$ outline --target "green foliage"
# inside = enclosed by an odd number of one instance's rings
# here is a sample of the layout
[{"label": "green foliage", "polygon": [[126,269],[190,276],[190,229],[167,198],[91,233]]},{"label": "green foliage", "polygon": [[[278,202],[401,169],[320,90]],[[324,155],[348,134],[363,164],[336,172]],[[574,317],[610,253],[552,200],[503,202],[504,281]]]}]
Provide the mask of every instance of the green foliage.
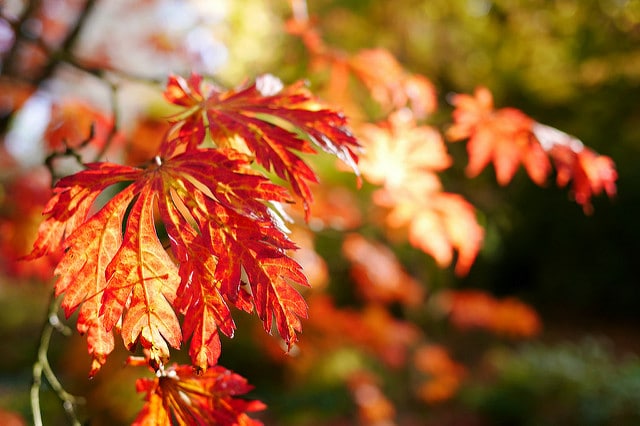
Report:
[{"label": "green foliage", "polygon": [[622,358],[614,353],[610,344],[602,340],[586,339],[578,343],[562,343],[554,345],[528,344],[513,352],[495,352],[488,360],[494,379],[489,382],[468,387],[464,397],[471,407],[483,414],[493,424],[511,424],[535,426],[550,425],[584,426],[625,425],[637,425],[640,421],[640,360],[636,357]]}]

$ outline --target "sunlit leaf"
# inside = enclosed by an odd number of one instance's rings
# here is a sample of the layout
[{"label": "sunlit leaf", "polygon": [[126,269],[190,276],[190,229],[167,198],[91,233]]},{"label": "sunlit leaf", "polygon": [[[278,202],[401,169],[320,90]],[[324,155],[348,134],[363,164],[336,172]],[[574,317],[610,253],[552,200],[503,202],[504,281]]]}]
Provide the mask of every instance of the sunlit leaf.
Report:
[{"label": "sunlit leaf", "polygon": [[138,392],[145,394],[145,405],[133,423],[135,425],[200,425],[223,426],[259,426],[263,423],[251,418],[245,413],[263,410],[266,406],[258,400],[249,401],[237,397],[253,389],[244,378],[220,366],[213,367],[198,375],[191,366],[173,365],[164,370],[154,379],[138,379],[136,386]]},{"label": "sunlit leaf", "polygon": [[453,113],[454,123],[447,131],[447,135],[450,140],[456,141],[468,138],[467,149],[469,156],[469,163],[466,169],[467,174],[471,177],[476,177],[491,161],[495,167],[497,181],[503,186],[510,182],[521,163],[525,165],[526,170],[533,181],[540,185],[544,183],[550,171],[550,165],[549,161],[540,145],[531,132],[534,121],[519,110],[511,108],[494,110],[493,98],[488,89],[481,87],[476,90],[474,95],[459,94],[452,96],[452,103],[456,108]]},{"label": "sunlit leaf", "polygon": [[[202,143],[207,129],[212,140],[218,147],[226,147],[252,154],[257,162],[291,184],[294,193],[301,197],[307,211],[312,198],[309,183],[317,182],[316,175],[302,158],[299,153],[313,153],[316,147],[336,156],[356,171],[357,158],[354,151],[359,145],[347,127],[347,120],[342,114],[327,108],[314,98],[301,82],[285,87],[275,76],[267,75],[259,77],[254,84],[234,90],[224,91],[204,84],[199,76],[194,75],[188,80],[178,77],[171,77],[165,95],[169,101],[186,108],[176,116],[175,144],[179,146],[186,144],[188,150]],[[163,148],[164,156],[173,152],[172,143]]]},{"label": "sunlit leaf", "polygon": [[[220,352],[217,328],[231,336],[234,328],[227,306],[228,302],[250,311],[252,303],[269,332],[274,315],[279,332],[287,342],[293,343],[300,328],[299,316],[306,316],[306,303],[292,287],[292,283],[307,285],[299,266],[283,251],[295,248],[276,223],[267,202],[285,202],[289,200],[288,191],[250,170],[247,157],[234,151],[194,149],[143,169],[105,163],[89,164],[86,170],[59,180],[31,256],[36,257],[64,242],[66,252],[56,271],[59,277],[55,293],[65,295],[62,304],[68,316],[82,304],[78,325],[80,331],[88,334],[89,350],[94,357],[93,374],[113,348],[111,330],[118,323],[125,344],[129,349],[138,342],[149,351],[154,362],[160,363],[168,358],[168,346],[179,347],[183,338],[177,312],[185,314],[184,339],[192,337],[191,350],[194,364],[203,369],[215,364]],[[91,216],[90,209],[99,195],[108,187],[118,182],[130,184]],[[163,222],[176,264],[159,239],[155,221]],[[240,288],[243,270],[247,275],[252,291],[250,295]]]}]

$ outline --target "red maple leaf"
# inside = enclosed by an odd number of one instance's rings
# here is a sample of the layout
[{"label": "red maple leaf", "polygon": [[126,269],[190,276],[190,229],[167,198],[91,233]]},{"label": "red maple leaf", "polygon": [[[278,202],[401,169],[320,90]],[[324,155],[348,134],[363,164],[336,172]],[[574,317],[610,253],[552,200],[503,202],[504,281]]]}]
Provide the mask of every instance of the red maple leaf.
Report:
[{"label": "red maple leaf", "polygon": [[543,184],[549,174],[551,165],[543,149],[531,132],[534,121],[519,110],[512,108],[494,109],[493,98],[488,89],[481,87],[476,90],[474,95],[458,94],[453,96],[452,103],[456,108],[453,113],[454,123],[447,131],[448,138],[453,141],[457,141],[468,138],[467,150],[469,155],[469,163],[465,170],[471,178],[476,176],[492,161],[496,171],[498,184],[505,185],[511,181],[521,162],[532,180],[539,185]]},{"label": "red maple leaf", "polygon": [[[279,177],[290,183],[294,193],[301,197],[307,211],[312,200],[309,182],[317,182],[316,175],[298,153],[315,153],[314,146],[338,157],[356,171],[357,156],[353,152],[359,145],[346,126],[347,121],[344,115],[324,107],[317,101],[301,82],[285,87],[279,79],[270,75],[261,76],[250,86],[228,91],[224,91],[203,82],[201,77],[194,74],[188,79],[171,76],[164,96],[171,102],[186,109],[175,117],[174,140],[180,148],[187,142],[187,150],[204,143],[207,129],[214,144],[220,147],[228,147],[254,155],[257,162],[268,170],[272,170]],[[164,147],[162,154],[167,155],[177,148],[170,143]]]},{"label": "red maple leaf", "polygon": [[[81,305],[78,330],[88,335],[89,350],[94,359],[92,374],[99,368],[113,348],[112,328],[119,324],[125,345],[131,348],[138,342],[150,352],[151,359],[158,364],[169,358],[168,345],[179,347],[183,338],[176,312],[184,313],[184,340],[192,336],[190,352],[195,365],[203,369],[216,364],[220,351],[217,328],[231,336],[234,328],[227,302],[249,311],[252,304],[270,332],[273,317],[282,336],[289,344],[293,343],[300,328],[299,316],[306,316],[306,303],[289,283],[307,284],[300,267],[283,251],[296,248],[278,227],[268,202],[290,202],[287,191],[251,170],[247,156],[231,150],[193,149],[143,169],[106,163],[88,164],[86,170],[60,180],[45,213],[49,216],[42,224],[31,258],[44,254],[64,240],[65,254],[55,271],[60,277],[56,286],[56,294],[65,294],[62,305],[68,316]],[[96,199],[105,189],[115,184],[130,182],[128,186],[91,216],[90,210]],[[159,240],[155,224],[157,218],[162,223],[170,240],[171,256]],[[244,271],[251,287],[251,294],[241,287],[241,276]]]},{"label": "red maple leaf", "polygon": [[196,374],[191,366],[173,365],[159,373],[155,379],[138,379],[136,383],[137,392],[145,394],[145,405],[133,424],[138,426],[147,425],[200,425],[223,426],[259,426],[263,423],[250,417],[245,413],[263,410],[266,406],[258,400],[249,401],[236,397],[249,392],[252,388],[244,378],[220,366],[213,367],[201,374]]}]

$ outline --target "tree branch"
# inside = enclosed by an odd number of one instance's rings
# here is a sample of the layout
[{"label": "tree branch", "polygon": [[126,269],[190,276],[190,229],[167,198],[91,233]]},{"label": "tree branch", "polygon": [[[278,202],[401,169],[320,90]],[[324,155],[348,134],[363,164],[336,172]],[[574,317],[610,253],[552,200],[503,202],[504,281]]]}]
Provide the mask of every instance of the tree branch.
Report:
[{"label": "tree branch", "polygon": [[43,383],[43,375],[48,383],[61,401],[66,412],[74,426],[78,426],[81,424],[75,411],[76,405],[84,403],[84,399],[73,395],[66,391],[53,371],[49,363],[48,356],[48,350],[54,329],[62,334],[67,336],[71,334],[71,329],[62,323],[58,316],[58,312],[59,304],[52,292],[51,300],[48,310],[47,321],[44,325],[40,337],[40,342],[37,353],[37,360],[33,366],[33,380],[30,392],[30,396],[33,419],[35,426],[43,426],[40,404],[40,389]]}]

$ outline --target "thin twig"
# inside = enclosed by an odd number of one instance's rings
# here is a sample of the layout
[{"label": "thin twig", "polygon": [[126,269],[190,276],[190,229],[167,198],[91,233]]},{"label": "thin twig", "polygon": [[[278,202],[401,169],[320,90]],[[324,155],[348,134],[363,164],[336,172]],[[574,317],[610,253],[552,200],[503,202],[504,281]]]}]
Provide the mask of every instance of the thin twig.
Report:
[{"label": "thin twig", "polygon": [[0,74],[7,74],[11,72],[10,66],[15,63],[15,61],[18,56],[21,41],[26,37],[25,28],[25,24],[35,13],[40,6],[42,0],[32,0],[28,2],[17,20],[12,23],[12,28],[14,29],[15,35],[14,43],[6,54],[2,61],[2,70],[0,70]]},{"label": "thin twig", "polygon": [[48,79],[53,73],[64,57],[64,52],[71,52],[73,46],[81,32],[86,21],[93,9],[96,3],[96,0],[87,0],[78,17],[73,27],[66,36],[61,45],[56,50],[53,55],[50,55],[49,61],[38,78],[39,83]]},{"label": "thin twig", "polygon": [[71,331],[68,327],[61,323],[57,314],[59,306],[54,294],[52,294],[48,310],[47,321],[44,325],[40,337],[40,341],[37,353],[37,360],[33,366],[33,380],[30,392],[30,396],[33,419],[35,426],[42,426],[42,416],[40,404],[40,392],[43,382],[43,373],[46,380],[63,404],[63,406],[74,426],[78,426],[81,424],[75,411],[76,405],[84,403],[84,399],[73,395],[66,391],[53,371],[48,360],[48,351],[52,335],[54,330],[58,331],[67,336]]},{"label": "thin twig", "polygon": [[44,164],[50,173],[52,178],[52,182],[56,181],[57,174],[55,172],[55,167],[54,163],[55,159],[62,157],[73,157],[81,167],[85,167],[79,150],[85,147],[95,137],[95,126],[92,124],[87,138],[76,147],[69,147],[66,140],[63,140],[64,146],[64,151],[54,151],[45,158]]},{"label": "thin twig", "polygon": [[116,83],[109,82],[110,90],[110,98],[112,118],[112,125],[108,135],[107,136],[104,144],[100,150],[95,156],[94,161],[99,161],[105,154],[108,150],[116,136],[118,132],[119,124],[119,115],[117,101],[117,94],[118,88]]}]

